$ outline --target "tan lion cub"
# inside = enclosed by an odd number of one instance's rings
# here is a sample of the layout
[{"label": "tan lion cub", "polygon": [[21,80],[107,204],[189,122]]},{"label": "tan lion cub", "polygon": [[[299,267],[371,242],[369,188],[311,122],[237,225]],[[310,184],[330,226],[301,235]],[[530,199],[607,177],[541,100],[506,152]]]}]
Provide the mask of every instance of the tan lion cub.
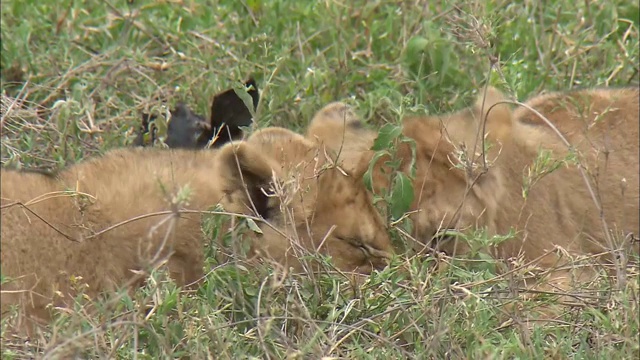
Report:
[{"label": "tan lion cub", "polygon": [[269,224],[257,220],[263,235],[255,235],[252,252],[275,260],[299,270],[302,266],[296,259],[296,247],[333,256],[334,264],[341,270],[367,273],[385,266],[393,251],[383,222],[373,207],[359,177],[330,164],[314,143],[286,129],[269,128],[257,132],[246,141],[232,142],[215,151],[167,150],[148,148],[119,149],[69,167],[52,176],[1,169],[1,211],[2,276],[8,280],[3,284],[1,297],[3,314],[13,305],[22,305],[28,316],[41,320],[49,319],[48,304],[70,306],[76,284],[87,284],[85,294],[91,297],[128,285],[138,286],[144,278],[135,279],[134,273],[165,261],[172,277],[181,285],[197,284],[203,275],[203,236],[200,224],[201,212],[219,203],[228,212],[263,217]]},{"label": "tan lion cub", "polygon": [[[475,106],[457,112],[440,116],[409,117],[402,122],[404,135],[416,141],[416,176],[413,182],[416,195],[412,208],[416,238],[424,244],[453,254],[468,251],[466,244],[443,232],[448,229],[461,230],[484,228],[491,235],[506,235],[515,229],[515,237],[488,250],[497,257],[506,259],[520,256],[544,268],[551,268],[564,263],[561,253],[555,250],[558,245],[574,255],[597,255],[621,249],[632,243],[634,251],[638,252],[639,216],[639,146],[638,142],[639,88],[581,90],[535,97],[513,112],[509,104],[499,103],[506,99],[497,89],[489,88],[486,98],[481,93]],[[348,169],[360,166],[357,161],[369,162],[373,156],[370,147],[377,134],[361,128],[359,121],[344,104],[334,102],[318,113],[309,126],[308,135],[334,151],[341,149]],[[374,188],[389,187],[387,176],[382,175],[385,159],[381,158],[374,169]],[[398,149],[403,171],[408,171],[411,154],[409,145],[403,144]],[[551,121],[564,139],[527,107],[535,109]],[[565,140],[576,150],[570,152]],[[326,115],[338,112],[343,116]],[[606,234],[601,215],[608,229]],[[482,155],[483,146],[489,149]]]}]

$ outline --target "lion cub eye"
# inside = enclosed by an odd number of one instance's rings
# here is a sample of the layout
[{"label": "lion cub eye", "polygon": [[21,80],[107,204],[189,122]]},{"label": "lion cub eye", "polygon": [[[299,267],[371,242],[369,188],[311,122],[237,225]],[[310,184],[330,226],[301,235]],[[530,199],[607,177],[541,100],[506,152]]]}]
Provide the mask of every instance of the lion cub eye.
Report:
[{"label": "lion cub eye", "polygon": [[338,237],[336,237],[340,240],[345,242],[354,247],[359,249],[363,252],[366,257],[370,257],[371,253],[368,246],[363,243],[363,242],[359,240],[354,238]]},{"label": "lion cub eye", "polygon": [[391,254],[387,251],[376,248],[368,244],[363,243],[361,240],[352,238],[343,238],[339,237],[339,239],[346,242],[352,246],[357,248],[361,250],[367,258],[374,258],[387,259],[387,260],[391,258]]}]

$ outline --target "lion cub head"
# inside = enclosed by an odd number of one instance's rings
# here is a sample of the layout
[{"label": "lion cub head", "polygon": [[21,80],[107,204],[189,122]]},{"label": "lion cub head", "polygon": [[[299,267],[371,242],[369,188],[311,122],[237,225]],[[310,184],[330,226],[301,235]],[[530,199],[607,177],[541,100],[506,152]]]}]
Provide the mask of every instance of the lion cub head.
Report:
[{"label": "lion cub head", "polygon": [[261,234],[254,234],[250,253],[255,256],[266,257],[300,270],[303,263],[298,259],[306,253],[318,252],[332,257],[334,265],[341,270],[368,273],[375,269],[383,268],[394,253],[383,221],[373,205],[362,181],[362,171],[344,170],[313,142],[298,134],[282,128],[268,128],[255,133],[245,141],[230,143],[221,149],[218,160],[218,173],[224,180],[227,196],[223,204],[230,210],[244,211],[248,209],[267,220],[261,227]]},{"label": "lion cub head", "polygon": [[[457,112],[438,116],[425,116],[404,118],[402,123],[403,135],[413,140],[416,147],[416,175],[413,182],[415,197],[411,210],[419,210],[412,215],[416,239],[427,245],[446,229],[462,229],[476,225],[479,217],[491,217],[493,209],[488,209],[487,204],[504,195],[500,191],[501,174],[485,173],[482,161],[490,161],[499,153],[503,143],[511,137],[511,112],[509,106],[499,103],[505,99],[498,90],[489,87],[485,95],[482,91],[475,105]],[[370,163],[375,153],[370,149],[377,135],[374,131],[364,128],[359,118],[344,103],[333,103],[320,110],[310,124],[306,134],[325,147],[339,154],[348,169],[362,168]],[[390,169],[387,163],[390,159],[387,155],[378,158],[372,171],[372,183],[375,193],[390,188]],[[409,172],[412,155],[411,144],[398,142],[396,156],[400,163],[399,171]],[[490,150],[482,157],[483,148]]]},{"label": "lion cub head", "polygon": [[[450,253],[466,250],[463,243],[449,241],[455,238],[450,236],[448,230],[464,230],[487,226],[491,232],[495,232],[495,222],[499,204],[506,196],[502,172],[490,169],[501,153],[505,144],[511,142],[512,120],[510,106],[501,102],[506,100],[498,90],[489,87],[485,94],[481,90],[475,105],[453,113],[433,116],[412,117],[403,120],[403,134],[415,141],[416,173],[413,183],[416,195],[412,209],[420,210],[412,215],[415,227],[414,235],[421,243],[434,246]],[[409,171],[409,165],[412,155],[408,144],[404,143],[399,146],[397,156],[402,160],[401,170]],[[378,161],[374,170],[378,187],[384,186],[387,180],[381,173],[386,166],[383,159]]]}]

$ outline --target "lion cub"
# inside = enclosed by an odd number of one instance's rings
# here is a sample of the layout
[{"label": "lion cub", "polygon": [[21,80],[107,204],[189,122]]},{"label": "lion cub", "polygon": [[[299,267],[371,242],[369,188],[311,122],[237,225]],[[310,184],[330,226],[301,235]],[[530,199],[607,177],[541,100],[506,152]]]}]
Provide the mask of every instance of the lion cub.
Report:
[{"label": "lion cub", "polygon": [[[474,106],[457,112],[438,116],[410,117],[402,121],[403,134],[416,142],[416,175],[413,181],[416,196],[412,205],[415,237],[426,246],[439,249],[452,254],[468,251],[468,246],[446,230],[485,229],[489,235],[506,235],[513,231],[516,236],[488,250],[497,257],[505,259],[523,256],[525,261],[534,263],[543,268],[551,268],[564,262],[561,252],[554,250],[560,246],[573,255],[593,255],[610,254],[630,245],[638,253],[639,217],[639,146],[638,142],[639,88],[581,90],[535,97],[514,111],[499,90],[489,88],[485,97],[482,92]],[[376,136],[375,132],[362,129],[358,120],[343,103],[333,103],[317,114],[307,131],[309,137],[335,151],[342,150],[346,168],[355,168],[371,161],[373,154],[369,149]],[[388,187],[388,177],[382,173],[387,159],[383,157],[375,164],[372,182],[377,189]],[[409,145],[402,143],[398,148],[402,171],[407,171],[412,157]],[[549,119],[558,131],[551,129],[530,107]],[[325,116],[338,111],[342,116]]]},{"label": "lion cub", "polygon": [[342,270],[367,273],[385,266],[393,251],[384,223],[372,205],[358,174],[344,171],[328,161],[315,144],[302,136],[281,128],[268,128],[257,132],[245,141],[230,142],[219,150],[203,151],[176,149],[130,148],[113,150],[104,155],[71,166],[52,176],[1,169],[1,214],[2,276],[8,281],[2,285],[1,301],[3,314],[16,304],[23,306],[27,316],[40,320],[49,320],[48,304],[70,306],[76,287],[86,284],[85,294],[92,298],[121,287],[141,285],[143,277],[136,278],[135,273],[165,262],[171,276],[179,285],[192,286],[202,280],[204,263],[203,236],[200,223],[202,212],[220,203],[226,212],[255,216],[262,234],[253,234],[252,254],[271,258],[298,271],[303,267],[296,257],[300,249],[332,256],[336,267]]}]

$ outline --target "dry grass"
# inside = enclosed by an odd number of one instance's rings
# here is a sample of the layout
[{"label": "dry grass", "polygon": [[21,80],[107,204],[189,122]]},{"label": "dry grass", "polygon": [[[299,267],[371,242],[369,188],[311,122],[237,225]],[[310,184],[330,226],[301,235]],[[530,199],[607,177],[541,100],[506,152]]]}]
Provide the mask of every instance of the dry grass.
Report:
[{"label": "dry grass", "polygon": [[[519,99],[544,91],[580,87],[638,85],[639,20],[637,3],[622,1],[605,2],[535,1],[441,2],[417,1],[296,2],[291,0],[223,2],[167,1],[31,2],[2,1],[2,75],[1,158],[3,166],[56,168],[131,142],[142,112],[157,111],[180,100],[207,117],[212,95],[254,74],[262,93],[256,116],[258,126],[279,125],[300,130],[319,108],[332,100],[350,101],[371,124],[395,123],[404,112],[443,112],[464,106],[485,82],[499,83]],[[639,269],[634,263],[624,268],[626,282],[603,276],[556,321],[532,326],[525,319],[529,309],[557,301],[558,293],[538,293],[524,298],[517,282],[535,270],[526,264],[503,264],[487,258],[452,259],[445,256],[399,259],[386,270],[364,279],[336,272],[326,258],[309,257],[327,263],[323,272],[301,276],[286,274],[274,264],[251,266],[244,263],[244,252],[235,233],[219,234],[220,216],[210,216],[203,223],[208,251],[207,279],[197,292],[180,292],[160,269],[151,272],[147,286],[131,296],[124,294],[96,304],[97,312],[90,314],[82,300],[72,309],[61,309],[52,331],[33,339],[10,339],[3,321],[2,357],[9,359],[38,358],[288,358],[637,358],[640,354]],[[407,54],[406,45],[418,35],[428,41],[422,45],[430,61],[419,63]],[[392,232],[399,244],[408,241],[400,226]],[[474,241],[492,241],[479,232]],[[511,270],[498,277],[498,268],[506,266]],[[507,305],[516,313],[506,316]]]}]

